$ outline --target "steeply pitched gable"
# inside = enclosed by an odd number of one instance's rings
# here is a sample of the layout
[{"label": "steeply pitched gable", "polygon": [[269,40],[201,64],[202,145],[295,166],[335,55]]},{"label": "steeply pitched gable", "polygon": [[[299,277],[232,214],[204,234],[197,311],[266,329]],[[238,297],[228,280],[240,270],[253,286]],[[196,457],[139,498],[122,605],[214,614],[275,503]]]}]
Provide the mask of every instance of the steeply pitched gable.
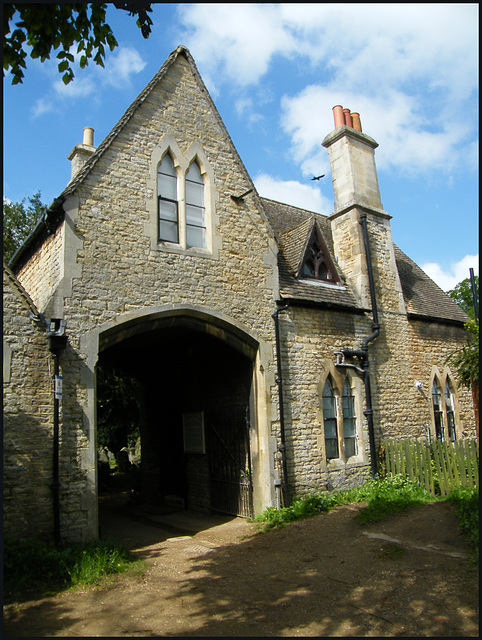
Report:
[{"label": "steeply pitched gable", "polygon": [[334,264],[333,247],[330,225],[325,216],[295,207],[263,198],[261,198],[268,219],[277,237],[280,250],[278,256],[280,291],[282,298],[301,303],[315,304],[327,307],[350,309],[355,312],[361,312],[362,310],[350,289],[344,282],[343,274],[336,268],[341,281],[335,284],[320,280],[309,280],[299,277],[300,269],[314,229],[316,228],[322,236],[325,247],[330,259]]}]

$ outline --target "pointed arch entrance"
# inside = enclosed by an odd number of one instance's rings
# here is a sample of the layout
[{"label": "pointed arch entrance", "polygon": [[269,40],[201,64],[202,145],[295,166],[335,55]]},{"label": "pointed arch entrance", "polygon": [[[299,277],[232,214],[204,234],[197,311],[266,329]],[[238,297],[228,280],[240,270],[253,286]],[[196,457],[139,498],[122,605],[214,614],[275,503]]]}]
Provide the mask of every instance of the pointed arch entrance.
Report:
[{"label": "pointed arch entrance", "polygon": [[259,345],[251,335],[222,319],[197,310],[185,309],[142,316],[111,327],[99,334],[99,363],[111,365],[136,379],[139,389],[139,427],[141,439],[140,489],[142,501],[155,504],[175,503],[191,510],[203,512],[215,511],[243,516],[253,515],[253,501],[251,441],[254,436],[256,422],[253,366]]}]

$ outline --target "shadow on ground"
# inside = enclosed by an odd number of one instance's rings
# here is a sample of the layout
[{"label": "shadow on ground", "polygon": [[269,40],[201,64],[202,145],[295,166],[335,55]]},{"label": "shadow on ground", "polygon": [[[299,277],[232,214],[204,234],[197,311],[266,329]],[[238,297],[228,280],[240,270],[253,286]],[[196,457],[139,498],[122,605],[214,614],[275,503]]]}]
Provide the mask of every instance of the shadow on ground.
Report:
[{"label": "shadow on ground", "polygon": [[[161,530],[159,521],[149,524],[111,511],[110,526],[120,542],[131,539],[133,551],[147,560],[147,568],[140,574],[118,576],[100,586],[7,609],[5,631],[9,636],[178,636],[182,637],[359,636],[469,637],[478,635],[478,575],[476,566],[467,559],[466,539],[460,535],[453,511],[447,503],[421,506],[392,518],[384,524],[361,527],[354,518],[361,507],[346,507],[263,534],[255,534],[253,526],[240,519],[233,519],[190,534]],[[158,519],[170,514],[150,514]]]}]

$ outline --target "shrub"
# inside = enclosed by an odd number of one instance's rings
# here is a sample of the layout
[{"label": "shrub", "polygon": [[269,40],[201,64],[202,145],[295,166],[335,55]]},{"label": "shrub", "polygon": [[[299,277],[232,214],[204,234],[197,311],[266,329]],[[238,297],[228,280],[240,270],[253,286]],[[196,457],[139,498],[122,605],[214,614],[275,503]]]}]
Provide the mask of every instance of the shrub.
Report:
[{"label": "shrub", "polygon": [[478,488],[460,488],[454,490],[447,496],[447,500],[453,504],[457,511],[460,527],[469,538],[478,558],[479,532],[479,492]]}]

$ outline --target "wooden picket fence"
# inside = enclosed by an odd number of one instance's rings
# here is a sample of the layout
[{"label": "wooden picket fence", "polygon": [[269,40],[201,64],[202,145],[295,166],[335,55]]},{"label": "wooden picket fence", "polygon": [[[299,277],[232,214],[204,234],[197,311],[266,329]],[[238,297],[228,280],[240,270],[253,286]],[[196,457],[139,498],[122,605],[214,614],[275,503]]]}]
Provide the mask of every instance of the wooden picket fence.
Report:
[{"label": "wooden picket fence", "polygon": [[423,485],[431,494],[447,495],[453,489],[461,487],[479,487],[479,457],[477,440],[462,440],[454,442],[437,442],[429,444],[425,441],[407,439],[383,441],[381,449],[385,464],[386,475],[402,475]]}]

